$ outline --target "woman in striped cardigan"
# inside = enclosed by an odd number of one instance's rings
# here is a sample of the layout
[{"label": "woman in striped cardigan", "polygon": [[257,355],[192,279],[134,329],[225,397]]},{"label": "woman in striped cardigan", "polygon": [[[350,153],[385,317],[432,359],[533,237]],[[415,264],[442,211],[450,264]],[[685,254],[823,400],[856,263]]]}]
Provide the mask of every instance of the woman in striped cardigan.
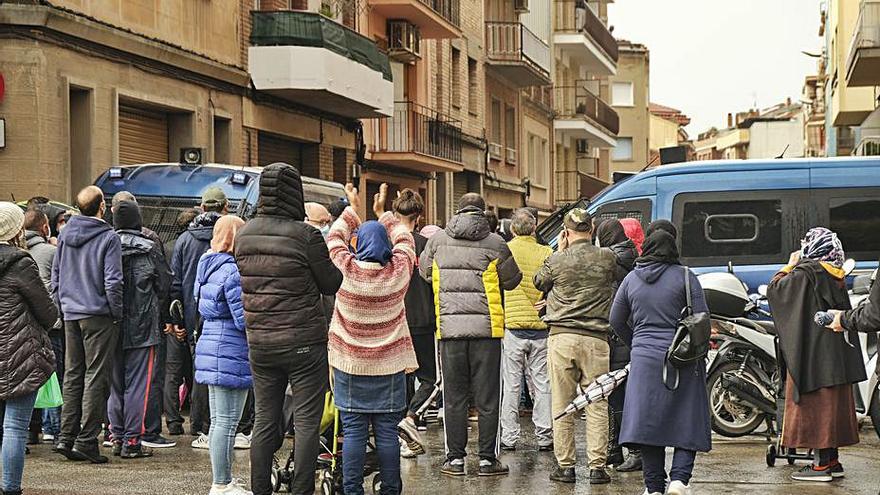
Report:
[{"label": "woman in striped cardigan", "polygon": [[[406,319],[404,300],[416,260],[412,235],[391,212],[384,212],[377,221],[361,223],[356,211],[360,203],[357,189],[348,183],[346,190],[350,205],[334,223],[327,238],[331,260],[343,274],[343,283],[337,294],[329,335],[329,363],[333,370],[334,396],[336,406],[340,411],[345,441],[343,445],[343,490],[348,495],[362,495],[365,454],[370,425],[372,425],[380,464],[381,494],[395,494],[401,493],[399,446],[397,425],[406,407],[406,373],[417,369],[417,362]],[[357,248],[353,254],[349,248],[352,235],[357,230]],[[387,186],[383,184],[377,199],[387,190]]]}]

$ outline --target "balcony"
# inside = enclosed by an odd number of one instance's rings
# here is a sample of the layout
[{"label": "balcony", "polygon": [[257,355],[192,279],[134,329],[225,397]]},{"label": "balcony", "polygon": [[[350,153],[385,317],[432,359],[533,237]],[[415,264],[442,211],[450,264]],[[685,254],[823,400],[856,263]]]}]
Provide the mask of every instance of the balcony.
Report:
[{"label": "balcony", "polygon": [[556,171],[556,181],[555,200],[557,204],[562,204],[575,202],[583,198],[590,199],[610,184],[594,176],[578,170]]},{"label": "balcony", "polygon": [[372,154],[371,160],[424,173],[439,172],[458,172],[462,170],[462,137],[461,122],[453,119],[434,110],[409,101],[399,101],[394,103],[394,111],[392,117],[379,122],[378,142]]},{"label": "balcony", "polygon": [[615,75],[619,56],[617,42],[606,26],[590,8],[582,9],[575,9],[576,0],[556,0],[556,10],[554,28],[554,45],[561,56],[571,58],[576,64],[585,67],[591,74],[608,76]]},{"label": "balcony", "polygon": [[847,86],[880,86],[880,0],[861,0],[860,11],[849,50],[846,68]]},{"label": "balcony", "polygon": [[619,130],[619,119],[617,113],[606,103],[596,96],[598,88],[596,83],[592,92],[588,87],[593,81],[582,81],[572,86],[558,86],[554,88],[553,102],[556,115],[554,122],[554,129],[578,139],[587,139],[591,146],[601,148],[612,148],[616,146],[616,137]]},{"label": "balcony", "polygon": [[549,46],[523,25],[518,22],[486,22],[486,50],[488,67],[519,87],[539,86],[550,84],[551,55]]},{"label": "balcony", "polygon": [[254,87],[260,91],[297,103],[349,118],[366,118],[391,116],[393,111],[393,86],[389,60],[372,41],[356,32],[317,13],[297,11],[252,12],[253,26],[249,51],[249,70]]},{"label": "balcony", "polygon": [[428,39],[445,39],[457,38],[461,37],[460,20],[460,0],[366,0],[372,11],[390,20],[405,20],[417,26],[420,30],[423,38]]}]

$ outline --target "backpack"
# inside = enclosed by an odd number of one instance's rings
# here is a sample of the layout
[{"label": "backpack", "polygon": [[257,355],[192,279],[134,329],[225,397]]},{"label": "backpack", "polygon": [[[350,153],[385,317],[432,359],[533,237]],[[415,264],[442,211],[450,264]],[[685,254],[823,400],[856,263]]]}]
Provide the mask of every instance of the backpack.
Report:
[{"label": "backpack", "polygon": [[[679,384],[679,369],[699,362],[705,359],[708,353],[711,328],[710,316],[707,312],[693,313],[690,279],[690,271],[688,267],[684,266],[686,305],[682,312],[682,316],[678,323],[673,339],[666,353],[663,368],[663,382],[667,389],[675,391]],[[675,374],[674,384],[670,386],[666,370],[671,366]]]}]

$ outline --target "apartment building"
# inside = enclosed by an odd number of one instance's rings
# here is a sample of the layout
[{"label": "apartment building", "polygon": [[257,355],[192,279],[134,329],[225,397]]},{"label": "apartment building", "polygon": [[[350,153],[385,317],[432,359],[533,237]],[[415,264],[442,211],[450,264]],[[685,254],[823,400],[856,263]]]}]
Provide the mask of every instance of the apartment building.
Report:
[{"label": "apartment building", "polygon": [[690,118],[680,110],[655,103],[649,103],[650,118],[649,145],[649,163],[653,166],[662,164],[661,155],[661,150],[685,146],[685,158],[689,161],[694,159],[694,145],[684,127],[690,123]]},{"label": "apartment building", "polygon": [[366,37],[355,32],[353,11],[339,11],[335,21],[314,11],[291,11],[291,2],[275,0],[216,0],[209,2],[160,2],[155,0],[55,1],[18,0],[0,3],[0,70],[6,81],[6,96],[0,104],[0,117],[5,119],[5,148],[0,150],[0,164],[7,172],[0,181],[2,193],[21,199],[38,194],[66,200],[111,165],[153,162],[178,162],[182,148],[202,148],[204,161],[257,166],[283,160],[299,167],[305,175],[344,182],[352,173],[359,119],[394,115],[392,76],[387,55]]},{"label": "apartment building", "polygon": [[624,40],[617,40],[619,57],[616,75],[611,78],[611,104],[619,118],[619,130],[616,140],[616,145],[611,152],[611,172],[638,172],[644,169],[650,162],[649,145],[651,125],[649,108],[650,94],[649,84],[650,70],[649,49],[643,45]]},{"label": "apartment building", "polygon": [[553,100],[555,112],[554,128],[556,189],[555,202],[564,203],[593,196],[610,182],[610,152],[616,145],[620,119],[610,104],[610,77],[617,73],[619,53],[617,42],[607,28],[607,0],[587,2],[585,9],[575,0],[553,0],[553,29],[554,85]]},{"label": "apartment building", "polygon": [[767,159],[780,157],[797,158],[805,156],[805,125],[803,105],[788,98],[785,102],[763,109],[755,109],[728,115],[728,127],[721,130],[713,129],[701,134],[695,145],[696,160],[735,159]]},{"label": "apartment building", "polygon": [[880,112],[878,108],[878,88],[880,79],[880,0],[829,0],[821,13],[820,32],[825,38],[826,67],[824,84],[825,112],[825,151],[828,156],[843,156],[853,154],[873,154],[880,139]]}]

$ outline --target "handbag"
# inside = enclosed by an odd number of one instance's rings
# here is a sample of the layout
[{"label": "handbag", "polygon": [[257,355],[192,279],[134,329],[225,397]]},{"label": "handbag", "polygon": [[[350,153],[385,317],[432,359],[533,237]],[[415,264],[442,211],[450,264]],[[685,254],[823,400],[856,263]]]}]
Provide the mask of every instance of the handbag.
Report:
[{"label": "handbag", "polygon": [[57,373],[53,372],[48,379],[38,390],[34,406],[35,409],[47,409],[61,406],[63,402],[62,392],[58,380]]},{"label": "handbag", "polygon": [[[671,343],[666,353],[663,368],[663,382],[668,390],[676,390],[679,385],[679,369],[700,362],[706,358],[709,348],[709,342],[711,330],[710,316],[707,312],[693,313],[690,279],[690,271],[688,267],[684,266],[686,305],[682,312],[682,316],[679,321]],[[674,382],[670,387],[668,372],[670,366],[674,372]]]}]

